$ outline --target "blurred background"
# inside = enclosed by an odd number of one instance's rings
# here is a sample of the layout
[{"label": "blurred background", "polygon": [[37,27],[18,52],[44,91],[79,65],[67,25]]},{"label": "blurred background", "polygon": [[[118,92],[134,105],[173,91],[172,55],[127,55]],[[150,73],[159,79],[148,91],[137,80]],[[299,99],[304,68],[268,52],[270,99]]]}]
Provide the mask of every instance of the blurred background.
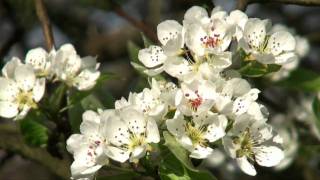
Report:
[{"label": "blurred background", "polygon": [[[72,43],[76,48],[79,54],[83,56],[88,55],[98,56],[102,71],[115,73],[119,78],[107,81],[103,88],[96,92],[101,98],[110,97],[117,99],[123,96],[127,96],[129,91],[138,91],[147,85],[146,79],[142,77],[131,67],[127,43],[132,42],[143,48],[143,42],[141,36],[142,31],[151,41],[156,41],[156,27],[159,22],[168,19],[173,19],[181,21],[186,10],[194,5],[200,5],[210,10],[216,6],[222,6],[225,10],[230,11],[236,8],[237,0],[118,0],[112,1],[106,0],[102,1],[96,0],[46,0],[45,2],[52,25],[56,48],[65,43]],[[0,67],[13,56],[19,56],[22,60],[29,49],[41,46],[45,47],[41,26],[36,15],[33,0],[0,0]],[[311,47],[310,51],[301,62],[302,66],[320,73],[320,7],[307,7],[294,5],[266,3],[262,4],[256,3],[248,6],[246,11],[249,17],[268,18],[272,20],[273,24],[282,23],[293,29],[297,34],[307,37]],[[299,180],[303,179],[312,180],[320,179],[320,153],[319,156],[307,159],[298,157],[294,163],[286,169],[281,171],[275,171],[271,168],[265,169],[258,169],[258,176],[254,177],[247,176],[242,173],[229,173],[234,167],[225,163],[217,168],[211,168],[218,179],[266,179]],[[18,152],[5,150],[0,148],[0,180],[49,180],[60,179],[43,166],[38,164],[37,161],[27,159]],[[2,119],[1,124],[11,123]],[[105,106],[112,107],[112,101]],[[5,136],[0,133],[1,139],[3,140]],[[281,99],[276,102],[281,106]],[[60,168],[68,169],[68,166]]]}]

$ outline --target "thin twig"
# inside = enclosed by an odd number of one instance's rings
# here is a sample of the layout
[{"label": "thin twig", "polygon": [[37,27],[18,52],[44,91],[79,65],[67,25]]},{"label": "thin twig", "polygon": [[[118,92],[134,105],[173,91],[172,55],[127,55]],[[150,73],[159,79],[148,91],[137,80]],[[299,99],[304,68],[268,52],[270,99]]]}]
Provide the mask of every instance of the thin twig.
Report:
[{"label": "thin twig", "polygon": [[116,14],[125,19],[135,27],[139,29],[149,38],[154,42],[158,42],[157,36],[154,32],[153,30],[152,30],[146,25],[142,22],[136,19],[129,15],[118,5],[114,5],[114,9],[113,9]]},{"label": "thin twig", "polygon": [[245,11],[247,7],[248,3],[249,0],[238,0],[237,3],[236,8],[242,11]]},{"label": "thin twig", "polygon": [[3,149],[9,152],[12,152],[17,153],[25,157],[41,164],[46,167],[52,172],[56,175],[61,177],[67,180],[70,176],[69,168],[71,163],[67,158],[63,159],[60,159],[52,157],[45,149],[41,148],[31,147],[25,144],[22,136],[17,127],[11,124],[1,124],[0,129],[0,149]]},{"label": "thin twig", "polygon": [[24,30],[23,28],[19,23],[17,19],[16,15],[11,6],[6,0],[2,0],[1,3],[2,8],[5,9],[5,13],[9,20],[13,23],[14,27],[14,29],[11,35],[7,40],[0,48],[0,60],[4,58],[7,54],[13,45],[23,38]]},{"label": "thin twig", "polygon": [[248,4],[259,3],[275,3],[288,4],[292,4],[306,6],[320,6],[320,0],[248,0]]},{"label": "thin twig", "polygon": [[50,51],[54,46],[54,40],[52,31],[50,21],[48,17],[47,13],[43,0],[35,0],[36,12],[40,22],[42,26],[44,36],[47,50]]}]

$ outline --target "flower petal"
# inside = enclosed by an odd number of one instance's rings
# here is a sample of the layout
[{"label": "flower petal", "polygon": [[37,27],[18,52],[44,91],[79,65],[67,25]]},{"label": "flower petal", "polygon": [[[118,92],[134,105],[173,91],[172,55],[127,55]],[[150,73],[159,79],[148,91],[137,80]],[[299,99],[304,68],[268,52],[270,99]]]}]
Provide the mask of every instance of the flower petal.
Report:
[{"label": "flower petal", "polygon": [[[173,20],[166,20],[157,25],[157,34],[158,38],[162,45],[166,45],[168,41],[173,39],[177,39],[177,37],[181,34],[182,30],[182,25],[180,25],[177,21]],[[180,46],[181,47],[182,43]]]},{"label": "flower petal", "polygon": [[22,90],[27,91],[31,90],[34,86],[35,85],[36,77],[33,69],[31,65],[21,65],[16,67],[14,77],[15,75],[15,79],[18,85]]},{"label": "flower petal", "polygon": [[14,103],[6,101],[0,101],[0,116],[6,118],[11,118],[15,117],[18,113],[18,105]]},{"label": "flower petal", "polygon": [[288,32],[284,31],[280,31],[272,34],[269,39],[268,42],[266,49],[268,49],[272,54],[277,55],[278,55],[283,52],[292,51],[295,49],[295,45],[296,43],[294,37]]},{"label": "flower petal", "polygon": [[255,151],[255,158],[258,164],[262,166],[271,167],[276,165],[280,163],[280,162],[284,157],[284,155],[283,150],[275,146],[259,146],[261,147],[257,147]]},{"label": "flower petal", "polygon": [[254,176],[257,174],[257,173],[253,165],[248,161],[246,157],[243,157],[235,159],[237,160],[237,163],[242,171],[249,175]]},{"label": "flower petal", "polygon": [[159,65],[164,63],[165,62],[167,58],[163,51],[163,50],[160,46],[156,46],[152,45],[150,47],[143,49],[140,50],[138,54],[138,57],[139,61],[143,63],[146,67],[151,68],[152,68]]},{"label": "flower petal", "polygon": [[40,78],[42,79],[36,79],[35,84],[32,91],[33,91],[33,99],[36,101],[34,102],[39,102],[43,96],[45,92],[45,87],[46,83],[45,82],[45,78]]}]

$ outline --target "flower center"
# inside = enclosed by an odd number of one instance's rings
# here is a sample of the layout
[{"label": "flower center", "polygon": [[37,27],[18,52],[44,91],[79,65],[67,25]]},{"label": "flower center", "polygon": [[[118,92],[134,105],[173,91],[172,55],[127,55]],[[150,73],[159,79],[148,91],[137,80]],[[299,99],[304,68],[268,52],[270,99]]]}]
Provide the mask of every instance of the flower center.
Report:
[{"label": "flower center", "polygon": [[212,36],[205,36],[202,38],[200,38],[200,40],[205,47],[208,48],[213,48],[215,47],[220,43],[219,36],[218,34],[214,34],[213,38]]},{"label": "flower center", "polygon": [[135,148],[144,144],[145,144],[145,136],[141,135],[132,134],[130,137],[130,143],[128,145],[128,149],[131,150],[135,149]]},{"label": "flower center", "polygon": [[193,145],[197,145],[197,144],[201,145],[205,145],[206,141],[205,142],[203,130],[205,128],[198,128],[193,126],[191,122],[187,123],[185,130],[186,129],[187,136],[188,135],[191,140],[193,144]]},{"label": "flower center", "polygon": [[20,110],[24,108],[25,104],[26,105],[30,107],[35,108],[37,107],[37,105],[34,101],[32,96],[33,96],[32,92],[31,91],[25,92],[26,91],[22,91],[17,95],[16,99],[16,103],[19,104],[19,108]]},{"label": "flower center", "polygon": [[[189,103],[191,107],[191,109],[195,110],[196,112],[198,108],[203,102],[203,98],[198,94],[198,91],[195,91],[195,93],[197,97],[194,99],[189,99]],[[190,95],[188,94],[184,95],[187,97]]]},{"label": "flower center", "polygon": [[253,159],[254,158],[254,154],[252,150],[254,145],[254,143],[251,137],[250,129],[248,128],[246,128],[246,129],[240,136],[236,137],[233,138],[233,143],[240,146],[240,147],[236,152],[237,159],[238,158],[245,156],[249,158],[249,159]]}]

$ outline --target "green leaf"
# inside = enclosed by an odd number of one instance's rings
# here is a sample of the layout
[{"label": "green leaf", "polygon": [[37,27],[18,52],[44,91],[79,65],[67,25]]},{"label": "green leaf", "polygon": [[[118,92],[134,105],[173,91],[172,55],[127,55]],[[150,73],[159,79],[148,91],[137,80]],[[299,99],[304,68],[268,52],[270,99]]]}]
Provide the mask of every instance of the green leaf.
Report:
[{"label": "green leaf", "polygon": [[132,173],[124,173],[120,174],[112,175],[112,174],[108,176],[97,177],[96,180],[130,180],[138,177],[140,177]]},{"label": "green leaf", "polygon": [[32,146],[41,147],[45,147],[48,141],[48,132],[49,132],[46,126],[45,126],[39,121],[44,121],[45,119],[45,117],[38,111],[30,111],[26,117],[22,120],[20,122],[20,129],[26,143]]},{"label": "green leaf", "polygon": [[132,41],[128,41],[127,48],[129,56],[129,57],[132,63],[133,62],[137,63],[139,62],[138,55],[140,48],[140,47],[133,42]]},{"label": "green leaf", "polygon": [[198,171],[192,164],[189,157],[189,153],[187,150],[180,146],[180,145],[176,140],[169,132],[165,131],[164,130],[163,135],[165,140],[165,144],[163,144],[169,148],[169,149],[182,164],[190,170],[194,171]]},{"label": "green leaf", "polygon": [[316,118],[316,125],[319,131],[320,129],[320,99],[319,101],[318,97],[315,97],[313,101],[312,106],[313,111]]},{"label": "green leaf", "polygon": [[204,171],[199,171],[195,172],[188,169],[181,163],[179,161],[172,153],[168,154],[167,154],[160,164],[159,169],[159,174],[161,179],[164,180],[212,180],[216,180],[216,179],[210,172]]},{"label": "green leaf", "polygon": [[290,73],[289,77],[277,83],[279,85],[284,87],[293,89],[297,90],[301,90],[307,92],[316,92],[320,91],[320,74],[306,69],[300,68],[298,68]]},{"label": "green leaf", "polygon": [[146,37],[144,33],[141,33],[142,38],[144,45],[145,48],[147,48],[151,45],[154,44],[150,39]]},{"label": "green leaf", "polygon": [[67,86],[65,84],[61,83],[54,91],[50,97],[49,96],[49,101],[47,106],[49,107],[48,109],[53,113],[57,113],[60,109],[62,105],[64,98],[64,96],[67,90]]},{"label": "green leaf", "polygon": [[250,61],[250,62],[243,64],[245,65],[241,67],[239,71],[243,76],[250,77],[260,77],[268,74],[274,72],[278,71],[281,67],[280,65],[272,64],[262,64],[256,61]]},{"label": "green leaf", "polygon": [[114,74],[110,73],[102,73],[97,81],[96,85],[92,89],[85,91],[75,91],[70,94],[72,95],[69,95],[69,99],[68,106],[70,106],[80,102],[83,99],[91,94],[96,90],[102,86],[105,81],[116,77]]}]

